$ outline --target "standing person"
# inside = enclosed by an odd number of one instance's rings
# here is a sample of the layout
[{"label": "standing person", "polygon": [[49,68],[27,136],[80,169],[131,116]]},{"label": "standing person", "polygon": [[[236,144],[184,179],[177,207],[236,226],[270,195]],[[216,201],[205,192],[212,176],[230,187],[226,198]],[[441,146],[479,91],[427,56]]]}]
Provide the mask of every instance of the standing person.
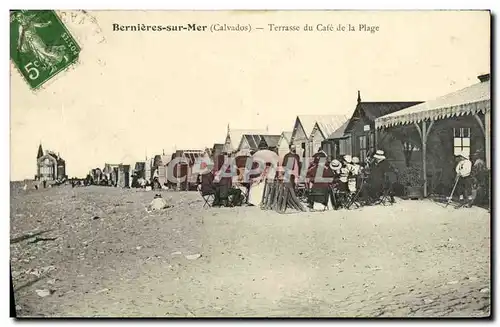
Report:
[{"label": "standing person", "polygon": [[471,157],[472,166],[471,170],[472,184],[472,201],[471,206],[473,204],[478,196],[479,194],[479,200],[482,204],[487,198],[487,194],[485,193],[487,186],[487,180],[488,180],[486,164],[484,160],[483,161],[481,157],[482,153],[479,149]]},{"label": "standing person", "polygon": [[290,182],[293,189],[295,189],[298,177],[299,179],[301,166],[300,157],[296,152],[296,146],[292,144],[290,147],[290,151],[284,156],[283,160],[282,165],[285,169],[285,176],[289,176]]},{"label": "standing person", "polygon": [[373,160],[371,170],[369,177],[369,195],[371,200],[375,200],[379,198],[385,189],[389,189],[389,194],[391,203],[395,203],[392,191],[390,188],[390,183],[388,180],[388,174],[394,172],[394,169],[386,159],[384,151],[378,149],[373,156]]},{"label": "standing person", "polygon": [[226,152],[222,153],[224,154],[219,155],[215,163],[214,168],[214,183],[216,191],[215,195],[214,206],[216,205],[220,206],[221,205],[228,206],[229,204],[228,200],[230,194],[230,190],[232,186],[232,178],[231,174],[232,164],[230,154]]},{"label": "standing person", "polygon": [[332,160],[329,166],[333,174],[333,181],[332,186],[331,201],[334,208],[334,210],[338,210],[340,207],[341,201],[340,196],[338,192],[344,190],[342,190],[343,186],[340,181],[340,177],[342,165],[340,161],[335,159],[333,160]]},{"label": "standing person", "polygon": [[[456,207],[457,209],[464,206],[471,207],[473,202],[472,191],[472,179],[471,175],[472,167],[472,163],[469,159],[468,155],[463,151],[457,155],[457,164],[455,169],[456,173],[456,177],[458,180],[457,188],[459,192],[459,197],[460,205]],[[467,198],[467,201],[464,199]]]}]

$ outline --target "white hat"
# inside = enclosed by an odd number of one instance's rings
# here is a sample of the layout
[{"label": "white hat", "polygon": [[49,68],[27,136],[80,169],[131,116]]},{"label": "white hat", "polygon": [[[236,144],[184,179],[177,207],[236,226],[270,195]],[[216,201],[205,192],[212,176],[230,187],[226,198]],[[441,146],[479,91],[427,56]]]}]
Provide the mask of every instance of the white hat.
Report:
[{"label": "white hat", "polygon": [[351,163],[352,162],[352,158],[351,155],[344,155],[344,159],[347,163]]},{"label": "white hat", "polygon": [[382,150],[377,150],[375,154],[372,156],[377,159],[382,160],[386,159],[385,154],[384,156],[384,151]]},{"label": "white hat", "polygon": [[469,155],[463,150],[457,155],[466,159],[470,158],[469,157]]},{"label": "white hat", "polygon": [[352,157],[352,163],[354,164],[358,164],[360,161],[358,157]]},{"label": "white hat", "polygon": [[339,170],[341,167],[341,163],[337,159],[333,159],[335,160],[332,160],[330,164],[330,168],[333,170]]}]

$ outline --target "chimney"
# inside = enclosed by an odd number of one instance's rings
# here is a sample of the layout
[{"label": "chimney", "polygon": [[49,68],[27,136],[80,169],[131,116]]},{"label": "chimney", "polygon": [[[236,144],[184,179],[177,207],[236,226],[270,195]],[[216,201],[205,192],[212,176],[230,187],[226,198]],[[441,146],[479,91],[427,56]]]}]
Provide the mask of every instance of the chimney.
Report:
[{"label": "chimney", "polygon": [[358,94],[357,103],[360,103],[361,101],[360,92],[358,89]]},{"label": "chimney", "polygon": [[479,75],[478,78],[479,79],[481,83],[486,82],[490,80],[490,75],[489,73],[487,74]]}]

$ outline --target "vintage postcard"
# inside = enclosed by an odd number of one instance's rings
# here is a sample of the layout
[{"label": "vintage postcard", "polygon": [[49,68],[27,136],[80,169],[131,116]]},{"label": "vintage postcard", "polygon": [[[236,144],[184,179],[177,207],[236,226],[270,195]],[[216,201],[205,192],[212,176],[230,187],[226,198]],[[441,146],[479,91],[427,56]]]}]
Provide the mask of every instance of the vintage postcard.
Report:
[{"label": "vintage postcard", "polygon": [[10,244],[11,283],[17,317],[328,317],[335,318],[358,317],[491,317],[491,88],[490,75],[491,13],[485,10],[409,11],[195,11],[14,10],[10,12],[11,155]]}]

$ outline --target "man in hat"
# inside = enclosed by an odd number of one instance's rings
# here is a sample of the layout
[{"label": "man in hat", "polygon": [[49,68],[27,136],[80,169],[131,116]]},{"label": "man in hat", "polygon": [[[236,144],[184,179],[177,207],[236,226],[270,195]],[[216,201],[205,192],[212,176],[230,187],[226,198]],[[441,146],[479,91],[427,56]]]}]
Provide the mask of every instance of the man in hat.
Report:
[{"label": "man in hat", "polygon": [[368,183],[369,187],[369,195],[372,200],[378,199],[384,190],[389,189],[389,194],[391,203],[394,203],[394,199],[391,188],[390,183],[388,179],[388,174],[393,173],[394,169],[386,159],[385,154],[383,150],[377,150],[373,156],[374,161],[372,165],[371,170],[369,177]]},{"label": "man in hat", "polygon": [[487,170],[485,161],[481,159],[482,154],[482,150],[478,150],[471,155],[472,169],[471,167],[472,187],[472,204],[478,196],[482,204],[487,198],[487,196],[485,193],[488,178],[487,174]]},{"label": "man in hat", "polygon": [[[468,155],[464,150],[457,155],[457,165],[455,169],[456,173],[456,177],[458,180],[457,188],[459,192],[459,198],[460,204],[457,208],[464,207],[462,206],[471,207],[473,200],[472,193],[472,176],[471,178],[472,163],[469,159]],[[465,202],[465,196],[468,199]]]},{"label": "man in hat", "polygon": [[329,166],[333,174],[333,191],[331,194],[331,201],[333,206],[335,210],[339,210],[341,203],[340,192],[345,192],[345,183],[342,183],[340,180],[342,165],[342,164],[339,160],[335,159],[333,160],[332,160]]},{"label": "man in hat", "polygon": [[301,164],[299,155],[296,152],[296,147],[293,143],[290,147],[290,151],[285,155],[283,159],[282,166],[286,168],[285,176],[289,176],[290,182],[294,190],[296,185],[296,181],[300,175]]}]

